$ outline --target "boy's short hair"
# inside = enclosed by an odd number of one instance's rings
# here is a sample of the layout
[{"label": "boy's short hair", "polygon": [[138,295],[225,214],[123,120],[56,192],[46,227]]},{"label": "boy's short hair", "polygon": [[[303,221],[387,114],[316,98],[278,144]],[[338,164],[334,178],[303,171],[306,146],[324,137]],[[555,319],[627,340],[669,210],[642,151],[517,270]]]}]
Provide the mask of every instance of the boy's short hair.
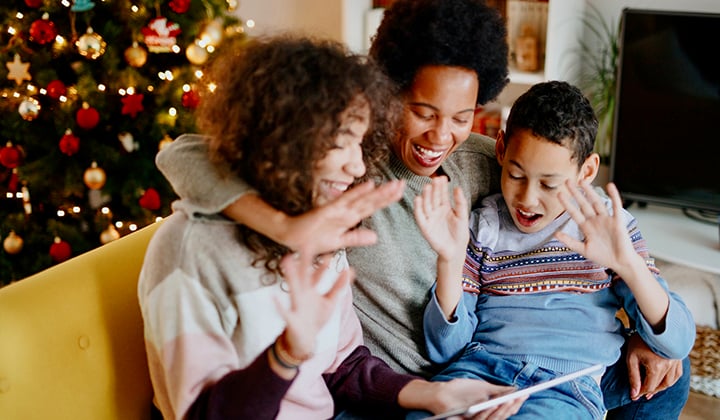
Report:
[{"label": "boy's short hair", "polygon": [[515,133],[522,129],[529,129],[535,135],[569,148],[572,152],[572,157],[580,166],[592,154],[598,127],[598,122],[593,109],[589,101],[578,88],[566,82],[560,81],[549,81],[537,84],[533,86],[516,100],[512,107],[506,123],[505,142],[509,142]]}]

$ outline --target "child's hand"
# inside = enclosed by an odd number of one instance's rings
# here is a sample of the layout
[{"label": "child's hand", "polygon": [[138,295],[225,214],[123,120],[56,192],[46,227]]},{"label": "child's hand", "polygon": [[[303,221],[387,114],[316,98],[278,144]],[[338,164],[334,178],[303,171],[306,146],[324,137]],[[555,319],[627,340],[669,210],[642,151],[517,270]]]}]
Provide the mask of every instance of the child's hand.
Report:
[{"label": "child's hand", "polygon": [[448,188],[448,179],[444,176],[434,177],[431,183],[425,186],[421,195],[416,196],[414,200],[414,213],[416,221],[423,235],[440,257],[450,261],[460,258],[464,261],[465,251],[469,238],[468,216],[467,202],[460,188],[455,188],[453,197],[455,202],[455,209],[451,205]]},{"label": "child's hand", "polygon": [[577,204],[572,203],[564,191],[558,194],[559,199],[572,218],[578,225],[585,237],[584,241],[577,240],[562,232],[557,232],[555,237],[566,244],[569,248],[600,265],[611,268],[616,271],[618,267],[628,264],[638,256],[632,245],[622,214],[622,202],[618,191],[614,184],[609,183],[606,190],[612,201],[613,211],[611,215],[601,198],[589,182],[582,182],[581,187],[582,192],[569,181],[565,185]]},{"label": "child's hand", "polygon": [[286,327],[282,336],[278,338],[286,351],[297,361],[304,361],[311,357],[315,349],[316,338],[318,333],[330,318],[338,304],[341,290],[348,285],[353,277],[352,269],[347,269],[342,272],[333,286],[324,294],[319,293],[316,288],[327,269],[331,258],[326,257],[320,267],[314,268],[312,263],[313,257],[307,252],[300,254],[296,253],[285,256],[281,263],[284,279],[289,289],[291,307],[287,308],[276,300],[277,310],[286,323]]},{"label": "child's hand", "polygon": [[371,181],[355,186],[344,193],[334,201],[297,216],[289,218],[282,232],[282,237],[277,238],[278,242],[283,244],[293,249],[298,249],[303,246],[306,252],[317,255],[344,248],[370,245],[375,243],[377,239],[376,233],[371,230],[356,226],[363,220],[379,210],[401,199],[406,184],[402,181],[393,181],[377,186]]}]

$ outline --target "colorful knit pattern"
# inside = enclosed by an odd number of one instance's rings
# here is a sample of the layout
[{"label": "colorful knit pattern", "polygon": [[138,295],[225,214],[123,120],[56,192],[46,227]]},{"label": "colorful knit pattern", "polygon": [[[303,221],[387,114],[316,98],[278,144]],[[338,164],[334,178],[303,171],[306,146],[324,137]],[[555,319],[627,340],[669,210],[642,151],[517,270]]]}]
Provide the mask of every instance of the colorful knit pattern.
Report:
[{"label": "colorful knit pattern", "polygon": [[[566,247],[559,241],[551,240],[545,246],[526,252],[496,251],[486,248],[481,248],[472,244],[468,246],[463,273],[463,287],[466,292],[477,294],[513,295],[549,292],[591,293],[611,286],[613,281],[617,281],[617,276],[610,270],[598,265]],[[653,260],[649,258],[646,243],[637,228],[637,224],[634,220],[628,227],[629,234],[635,250],[644,257],[648,266],[654,273],[658,273]]]}]

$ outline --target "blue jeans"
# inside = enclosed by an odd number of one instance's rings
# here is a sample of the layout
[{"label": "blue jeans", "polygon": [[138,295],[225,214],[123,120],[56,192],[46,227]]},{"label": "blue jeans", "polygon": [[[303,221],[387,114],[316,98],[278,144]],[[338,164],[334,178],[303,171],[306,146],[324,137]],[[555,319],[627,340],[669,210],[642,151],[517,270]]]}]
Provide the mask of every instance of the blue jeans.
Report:
[{"label": "blue jeans", "polygon": [[[555,420],[602,419],[605,412],[602,393],[595,379],[585,376],[530,395],[518,412],[513,418],[533,420],[541,418],[551,418]],[[560,376],[560,373],[541,368],[534,364],[509,360],[487,353],[480,343],[471,343],[465,349],[461,357],[453,362],[431,380],[436,381],[448,381],[454,378],[463,378],[482,379],[495,384],[510,385],[522,388]],[[431,413],[420,411],[415,411],[408,414],[407,419],[418,419],[426,417]]]}]

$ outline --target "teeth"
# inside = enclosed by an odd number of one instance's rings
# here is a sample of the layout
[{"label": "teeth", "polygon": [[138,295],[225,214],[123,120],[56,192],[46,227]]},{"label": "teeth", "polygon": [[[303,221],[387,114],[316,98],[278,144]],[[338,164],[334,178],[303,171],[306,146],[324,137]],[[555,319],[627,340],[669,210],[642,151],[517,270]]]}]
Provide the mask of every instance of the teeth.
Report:
[{"label": "teeth", "polygon": [[518,209],[518,211],[522,216],[527,217],[531,217],[535,214],[534,213],[528,212],[523,211]]},{"label": "teeth", "polygon": [[349,187],[349,185],[345,183],[332,182],[328,182],[329,186],[334,189],[336,189],[340,191],[346,191]]},{"label": "teeth", "polygon": [[418,145],[415,145],[416,149],[423,154],[431,158],[436,158],[441,156],[444,152],[442,151],[434,151],[430,150]]}]

